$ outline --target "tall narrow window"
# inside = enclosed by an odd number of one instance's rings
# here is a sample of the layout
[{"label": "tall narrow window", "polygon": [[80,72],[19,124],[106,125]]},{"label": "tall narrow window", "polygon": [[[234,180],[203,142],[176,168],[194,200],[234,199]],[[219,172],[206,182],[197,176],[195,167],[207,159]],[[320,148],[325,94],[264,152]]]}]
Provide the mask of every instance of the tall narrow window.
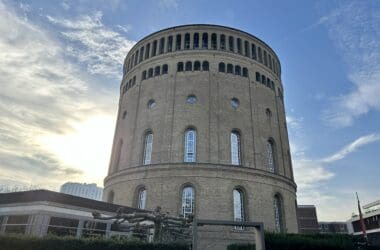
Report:
[{"label": "tall narrow window", "polygon": [[225,50],[226,48],[226,42],[225,35],[221,34],[220,37],[220,48],[221,50]]},{"label": "tall narrow window", "polygon": [[230,136],[231,152],[231,164],[236,165],[241,165],[241,141],[239,132],[235,131],[233,131]]},{"label": "tall narrow window", "polygon": [[153,135],[151,131],[147,132],[145,136],[144,147],[144,154],[143,165],[147,165],[151,164],[152,147],[153,143]]},{"label": "tall narrow window", "polygon": [[202,38],[202,48],[207,49],[208,47],[208,33],[203,33]]},{"label": "tall narrow window", "polygon": [[220,62],[219,65],[219,72],[225,72],[225,64],[222,62]]},{"label": "tall narrow window", "polygon": [[154,55],[155,56],[156,56],[157,48],[157,40],[155,40],[153,41],[152,54],[151,52],[153,58]]},{"label": "tall narrow window", "polygon": [[275,162],[274,155],[275,151],[274,147],[274,143],[272,139],[269,139],[267,142],[267,161],[268,171],[272,172],[270,173],[275,173]]},{"label": "tall narrow window", "polygon": [[139,62],[142,62],[143,61],[144,51],[144,47],[141,47],[140,49],[140,53]]},{"label": "tall narrow window", "polygon": [[190,49],[190,35],[191,34],[187,33],[186,32],[184,40],[185,44],[184,45],[184,49],[186,50]]},{"label": "tall narrow window", "polygon": [[184,70],[183,63],[184,62],[178,62],[177,65],[177,70],[178,72],[182,72]]},{"label": "tall narrow window", "polygon": [[211,36],[211,48],[215,50],[217,49],[217,36],[214,32]]},{"label": "tall narrow window", "polygon": [[227,64],[227,73],[229,73],[233,74],[233,65],[231,64]]},{"label": "tall narrow window", "polygon": [[137,208],[141,209],[145,209],[146,205],[146,189],[144,188],[140,188],[138,192],[137,199]]},{"label": "tall narrow window", "polygon": [[279,233],[283,232],[283,223],[282,212],[282,208],[281,199],[277,193],[274,197],[273,205],[274,209],[275,228],[275,230],[278,234]]},{"label": "tall narrow window", "polygon": [[145,57],[145,59],[148,59],[150,55],[150,44],[149,42],[146,46]]},{"label": "tall narrow window", "polygon": [[187,63],[186,61],[185,67],[185,71],[192,71],[192,62],[188,61]]},{"label": "tall narrow window", "polygon": [[235,65],[235,75],[241,75],[241,67],[239,65]]},{"label": "tall narrow window", "polygon": [[243,70],[243,77],[248,77],[249,76],[248,69],[244,67]]},{"label": "tall narrow window", "polygon": [[242,42],[240,38],[237,38],[237,52],[240,54],[242,54]]},{"label": "tall narrow window", "polygon": [[229,51],[234,52],[234,38],[231,36],[229,36]]},{"label": "tall narrow window", "polygon": [[268,52],[268,58],[269,68],[272,69],[272,59],[270,54]]},{"label": "tall narrow window", "polygon": [[185,138],[184,157],[184,162],[195,162],[196,160],[196,133],[195,129],[187,129],[185,133]]},{"label": "tall narrow window", "polygon": [[164,49],[165,39],[163,36],[160,40],[159,45],[159,54],[163,54],[164,53]]},{"label": "tall narrow window", "polygon": [[201,69],[201,65],[199,61],[195,61],[194,64],[194,71],[200,71]]},{"label": "tall narrow window", "polygon": [[[245,221],[245,217],[244,196],[243,191],[239,189],[234,189],[233,192],[233,196],[234,214],[234,221],[242,222]],[[235,229],[242,229],[242,227],[235,227]]]},{"label": "tall narrow window", "polygon": [[145,80],[147,76],[147,73],[145,69],[142,73],[142,78],[141,76],[142,80]]},{"label": "tall narrow window", "polygon": [[168,72],[168,65],[166,64],[165,63],[162,67],[162,74],[167,74]]},{"label": "tall narrow window", "polygon": [[252,43],[251,46],[251,55],[252,59],[257,60],[256,48],[255,44]]},{"label": "tall narrow window", "polygon": [[160,66],[157,66],[155,67],[154,76],[159,76],[160,74]]},{"label": "tall narrow window", "polygon": [[194,204],[195,202],[194,188],[190,186],[186,186],[182,191],[182,210],[181,208],[182,215],[184,218],[188,218],[189,216],[194,214]]},{"label": "tall narrow window", "polygon": [[264,65],[268,66],[267,65],[267,53],[264,49],[263,51],[264,61]]},{"label": "tall narrow window", "polygon": [[148,71],[148,78],[154,77],[153,76],[153,68],[150,68]]},{"label": "tall narrow window", "polygon": [[202,70],[205,71],[209,71],[209,62],[207,61],[203,61],[202,66]]},{"label": "tall narrow window", "polygon": [[246,57],[249,57],[249,51],[250,53],[249,48],[249,43],[250,42],[246,41],[244,43],[244,52]]},{"label": "tall narrow window", "polygon": [[168,38],[167,45],[167,52],[172,52],[173,42],[173,36],[169,36]]},{"label": "tall narrow window", "polygon": [[137,50],[135,54],[135,61],[134,65],[137,65],[138,64],[139,54],[139,50]]},{"label": "tall narrow window", "polygon": [[261,47],[259,47],[257,48],[258,52],[258,56],[259,62],[263,63],[261,62],[263,62],[262,57],[262,52]]},{"label": "tall narrow window", "polygon": [[176,50],[181,50],[181,34],[178,34],[176,37]]},{"label": "tall narrow window", "polygon": [[199,47],[199,33],[194,33],[193,42],[193,47],[194,49],[198,49]]}]

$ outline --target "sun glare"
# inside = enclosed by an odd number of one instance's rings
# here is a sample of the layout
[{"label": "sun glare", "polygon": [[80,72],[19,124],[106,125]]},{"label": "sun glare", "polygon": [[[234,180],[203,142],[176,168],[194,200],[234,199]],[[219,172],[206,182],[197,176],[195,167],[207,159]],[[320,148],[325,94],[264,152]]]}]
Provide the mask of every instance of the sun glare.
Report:
[{"label": "sun glare", "polygon": [[[103,180],[106,175],[108,167],[111,150],[115,122],[113,116],[99,115],[101,116],[93,116],[86,120],[80,123],[72,123],[73,131],[65,134],[50,134],[42,136],[38,139],[38,143],[46,150],[53,154],[61,161],[64,166],[74,168],[83,171],[83,175],[74,181],[88,182],[94,182],[103,187]],[[73,181],[75,180],[62,180],[62,182],[69,181]]]}]

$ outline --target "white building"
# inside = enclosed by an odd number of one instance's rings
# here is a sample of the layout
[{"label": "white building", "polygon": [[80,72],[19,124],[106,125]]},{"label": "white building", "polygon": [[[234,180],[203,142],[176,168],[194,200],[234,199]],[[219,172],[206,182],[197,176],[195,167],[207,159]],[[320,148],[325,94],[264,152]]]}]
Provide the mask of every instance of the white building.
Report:
[{"label": "white building", "polygon": [[84,183],[79,183],[67,182],[61,186],[60,191],[62,193],[73,195],[82,197],[101,201],[102,199],[103,188],[98,187],[95,183],[88,184]]}]

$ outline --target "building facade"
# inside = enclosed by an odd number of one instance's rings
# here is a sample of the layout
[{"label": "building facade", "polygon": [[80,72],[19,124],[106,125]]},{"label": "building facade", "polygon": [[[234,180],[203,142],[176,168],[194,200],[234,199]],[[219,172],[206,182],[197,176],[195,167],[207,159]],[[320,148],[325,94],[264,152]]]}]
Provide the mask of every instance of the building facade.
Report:
[{"label": "building facade", "polygon": [[[294,181],[286,123],[280,62],[276,54],[266,43],[250,34],[233,28],[213,25],[185,25],[165,29],[149,35],[138,42],[129,52],[125,59],[114,140],[108,175],[105,179],[104,200],[138,208],[154,209],[157,205],[172,214],[186,216],[193,214],[196,218],[209,219],[256,221],[263,222],[266,230],[293,233],[298,231],[296,211],[296,185]],[[229,230],[225,235],[221,234],[220,243],[229,235]],[[219,249],[210,244],[208,249]],[[205,232],[201,237],[208,237]]]},{"label": "building facade", "polygon": [[319,222],[319,229],[320,233],[327,233],[332,234],[330,233],[339,234],[348,234],[348,230],[347,223],[345,222]]},{"label": "building facade", "polygon": [[86,198],[97,200],[102,200],[102,197],[103,189],[99,187],[94,183],[90,184],[83,183],[79,183],[67,182],[61,186],[60,191],[62,193],[73,195]]},{"label": "building facade", "polygon": [[319,233],[319,229],[318,222],[316,207],[313,205],[298,205],[297,212],[299,231],[299,233],[306,234],[312,234]]}]

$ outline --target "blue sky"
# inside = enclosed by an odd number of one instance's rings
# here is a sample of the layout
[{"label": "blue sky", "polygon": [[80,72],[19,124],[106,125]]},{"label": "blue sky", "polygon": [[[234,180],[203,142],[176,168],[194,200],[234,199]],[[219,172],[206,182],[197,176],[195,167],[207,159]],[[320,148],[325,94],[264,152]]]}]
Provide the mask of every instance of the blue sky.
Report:
[{"label": "blue sky", "polygon": [[207,23],[225,25],[244,30],[262,39],[275,50],[282,64],[282,79],[285,90],[285,102],[295,176],[298,187],[298,204],[316,204],[319,220],[347,220],[355,209],[354,191],[358,191],[363,204],[380,198],[380,32],[380,1],[191,1],[169,0],[145,1],[98,0],[60,1],[0,1],[0,185],[31,185],[55,190],[66,181],[95,182],[101,185],[107,170],[115,123],[123,58],[134,43],[149,33],[171,26],[193,23]]}]

